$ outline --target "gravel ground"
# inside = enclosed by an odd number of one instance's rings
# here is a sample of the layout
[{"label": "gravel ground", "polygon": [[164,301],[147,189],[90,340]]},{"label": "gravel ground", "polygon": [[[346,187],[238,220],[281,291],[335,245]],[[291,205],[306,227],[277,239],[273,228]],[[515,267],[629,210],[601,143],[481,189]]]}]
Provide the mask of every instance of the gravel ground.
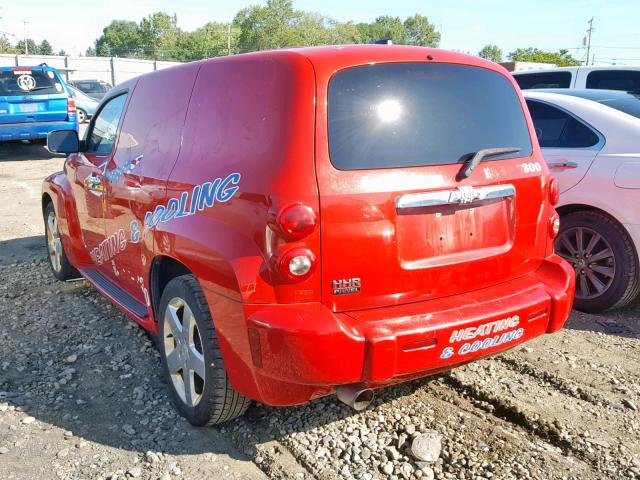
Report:
[{"label": "gravel ground", "polygon": [[379,391],[372,407],[357,414],[331,397],[293,408],[252,407],[245,417],[218,428],[194,429],[174,413],[159,374],[159,358],[146,334],[83,281],[61,283],[54,280],[44,259],[38,192],[40,179],[61,166],[62,159],[48,159],[37,146],[16,145],[0,152],[0,479],[78,478],[127,479],[273,478],[282,479],[416,479],[601,479],[640,478],[640,309],[638,305],[606,315],[588,315],[574,312],[564,331],[532,341],[520,348],[437,377],[419,380]]}]

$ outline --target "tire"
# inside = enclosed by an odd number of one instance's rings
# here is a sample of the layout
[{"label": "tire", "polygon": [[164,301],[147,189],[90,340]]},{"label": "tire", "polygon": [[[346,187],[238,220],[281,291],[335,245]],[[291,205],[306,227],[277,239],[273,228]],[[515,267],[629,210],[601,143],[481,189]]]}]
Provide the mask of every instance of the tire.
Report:
[{"label": "tire", "polygon": [[576,296],[573,304],[576,309],[587,312],[599,312],[627,305],[635,299],[640,291],[640,272],[638,264],[638,255],[632,240],[622,225],[607,215],[594,211],[580,211],[567,214],[561,218],[561,227],[556,243],[556,252],[572,264],[576,272]]},{"label": "tire", "polygon": [[[209,426],[229,421],[245,413],[251,402],[248,398],[234,390],[228,379],[210,312],[199,284],[193,275],[182,275],[171,280],[164,289],[160,302],[159,315],[159,336],[158,340],[164,372],[171,398],[179,413],[195,426]],[[182,333],[185,322],[189,322],[188,332]]]},{"label": "tire", "polygon": [[82,109],[77,109],[78,122],[81,124],[87,121],[87,113]]},{"label": "tire", "polygon": [[44,215],[47,251],[49,260],[49,264],[53,274],[58,280],[64,281],[81,277],[79,273],[69,262],[60,238],[57,226],[57,218],[54,207],[52,202],[49,202],[45,208]]}]

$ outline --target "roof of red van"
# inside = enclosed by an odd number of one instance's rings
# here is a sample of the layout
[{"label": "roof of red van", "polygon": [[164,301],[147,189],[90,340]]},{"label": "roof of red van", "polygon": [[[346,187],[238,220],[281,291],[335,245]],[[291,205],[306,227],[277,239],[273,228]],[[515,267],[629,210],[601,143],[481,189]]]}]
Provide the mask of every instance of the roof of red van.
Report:
[{"label": "roof of red van", "polygon": [[506,72],[503,67],[492,62],[471,55],[439,49],[415,46],[397,45],[361,44],[359,45],[343,45],[279,49],[254,52],[226,57],[219,57],[203,60],[207,62],[212,61],[240,59],[250,57],[270,57],[274,59],[285,57],[293,53],[306,57],[316,68],[325,69],[338,69],[346,66],[382,62],[423,61],[429,60],[440,63],[457,63],[482,67]]},{"label": "roof of red van", "polygon": [[280,49],[249,53],[243,55],[277,56],[279,52],[297,53],[306,57],[315,65],[323,68],[339,68],[349,65],[354,65],[366,63],[409,61],[419,61],[430,60],[441,63],[457,63],[478,66],[498,70],[505,70],[501,66],[475,56],[439,49],[415,46],[397,45],[363,44],[365,45],[342,45]]}]

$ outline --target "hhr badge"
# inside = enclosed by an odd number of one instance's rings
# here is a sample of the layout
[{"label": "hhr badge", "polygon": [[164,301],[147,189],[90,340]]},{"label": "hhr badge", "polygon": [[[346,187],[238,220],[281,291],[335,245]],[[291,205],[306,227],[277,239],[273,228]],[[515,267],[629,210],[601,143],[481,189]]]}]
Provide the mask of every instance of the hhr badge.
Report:
[{"label": "hhr badge", "polygon": [[469,186],[462,186],[454,190],[450,191],[449,202],[452,203],[458,203],[462,204],[471,203],[476,199],[480,198],[480,192],[473,187]]},{"label": "hhr badge", "polygon": [[349,279],[332,280],[332,287],[333,295],[341,295],[346,294],[359,293],[361,289],[361,278],[353,278]]}]

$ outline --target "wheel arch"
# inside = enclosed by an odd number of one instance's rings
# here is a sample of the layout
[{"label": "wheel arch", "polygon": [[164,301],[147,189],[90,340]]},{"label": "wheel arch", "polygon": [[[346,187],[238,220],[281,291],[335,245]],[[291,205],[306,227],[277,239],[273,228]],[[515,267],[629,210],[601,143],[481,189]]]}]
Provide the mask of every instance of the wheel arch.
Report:
[{"label": "wheel arch", "polygon": [[193,275],[203,291],[206,303],[209,309],[219,343],[229,379],[234,389],[246,396],[255,399],[261,398],[252,367],[252,359],[242,302],[228,297],[211,289],[211,281],[201,276],[201,269],[197,268],[197,259],[193,259],[195,268],[191,268],[187,263],[169,255],[159,254],[153,258],[150,270],[149,279],[151,302],[157,333],[161,313],[159,309],[163,291],[171,279],[188,274]]},{"label": "wheel arch", "polygon": [[150,270],[150,276],[149,280],[151,301],[155,321],[158,322],[158,310],[161,297],[166,286],[172,279],[182,275],[193,274],[192,270],[188,268],[185,264],[174,258],[166,255],[158,255],[153,259]]},{"label": "wheel arch", "polygon": [[595,206],[587,204],[577,203],[572,203],[556,207],[556,210],[561,217],[571,213],[582,211],[590,211],[599,213],[604,215],[622,226],[624,224],[618,220],[614,215],[607,211]]},{"label": "wheel arch", "polygon": [[48,192],[44,192],[42,195],[41,202],[42,211],[43,215],[46,209],[46,208],[49,203],[53,203],[53,200],[51,196]]}]

